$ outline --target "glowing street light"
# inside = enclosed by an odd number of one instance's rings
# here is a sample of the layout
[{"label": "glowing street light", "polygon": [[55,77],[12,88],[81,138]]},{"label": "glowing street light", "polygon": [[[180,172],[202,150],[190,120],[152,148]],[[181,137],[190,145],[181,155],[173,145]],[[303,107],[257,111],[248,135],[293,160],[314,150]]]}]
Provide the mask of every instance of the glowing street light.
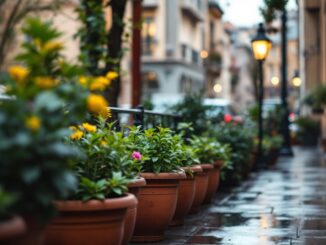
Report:
[{"label": "glowing street light", "polygon": [[201,58],[204,59],[208,58],[208,52],[206,50],[202,50],[200,53]]},{"label": "glowing street light", "polygon": [[261,163],[262,159],[262,154],[263,148],[262,150],[263,134],[263,123],[262,110],[264,94],[263,81],[263,63],[267,57],[271,48],[272,44],[270,40],[266,37],[265,30],[262,23],[260,23],[258,28],[256,37],[253,38],[251,42],[253,54],[259,65],[259,76],[258,99],[258,152],[257,163]]},{"label": "glowing street light", "polygon": [[221,84],[215,84],[213,88],[216,93],[218,93],[222,92],[223,89]]},{"label": "glowing street light", "polygon": [[296,71],[292,79],[292,82],[293,86],[298,87],[300,87],[302,82],[300,76],[299,77],[299,73],[300,72]]},{"label": "glowing street light", "polygon": [[280,80],[277,76],[273,76],[271,79],[271,84],[274,86],[278,86],[280,82]]}]

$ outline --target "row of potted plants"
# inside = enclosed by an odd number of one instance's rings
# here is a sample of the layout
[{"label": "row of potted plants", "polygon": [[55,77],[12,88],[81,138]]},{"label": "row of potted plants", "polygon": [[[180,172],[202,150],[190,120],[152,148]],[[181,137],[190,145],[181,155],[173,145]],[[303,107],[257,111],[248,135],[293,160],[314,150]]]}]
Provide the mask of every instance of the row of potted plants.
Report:
[{"label": "row of potted plants", "polygon": [[18,60],[24,65],[10,67],[7,77],[2,80],[6,85],[6,92],[11,99],[0,102],[0,168],[0,238],[1,244],[80,244],[90,240],[94,244],[126,244],[130,241],[141,242],[150,242],[164,239],[164,232],[169,225],[182,225],[186,214],[198,212],[202,204],[210,202],[220,185],[220,175],[223,183],[238,183],[252,169],[251,153],[254,148],[254,127],[250,124],[226,117],[224,122],[214,126],[209,132],[197,131],[193,132],[190,124],[180,124],[177,133],[168,128],[157,127],[144,130],[140,127],[126,127],[120,132],[114,131],[114,123],[107,123],[110,113],[107,100],[101,94],[119,74],[111,71],[99,77],[88,77],[82,67],[69,64],[60,53],[64,46],[57,40],[60,35],[49,23],[44,23],[36,19],[29,19],[22,30],[27,37]]},{"label": "row of potted plants", "polygon": [[[137,127],[129,128],[122,132],[115,132],[105,119],[110,116],[107,102],[101,93],[117,75],[113,72],[108,72],[105,76],[93,77],[86,77],[82,68],[66,63],[60,52],[64,46],[56,39],[61,35],[48,23],[43,23],[36,19],[31,19],[26,22],[23,32],[27,37],[18,59],[24,66],[11,66],[7,76],[3,81],[6,85],[6,93],[12,98],[0,104],[0,145],[1,163],[0,184],[2,189],[0,202],[1,212],[1,224],[0,240],[2,244],[72,244],[90,240],[95,244],[127,244],[131,237],[135,241],[152,241],[162,239],[164,231],[170,223],[175,225],[182,223],[186,210],[192,209],[195,213],[202,202],[209,202],[218,187],[219,170],[225,157],[223,152],[226,147],[206,138],[194,138],[185,142],[183,133],[177,134],[166,128],[149,129],[144,131]],[[184,195],[180,186],[191,187],[191,191]],[[13,223],[17,224],[16,231],[7,231]],[[193,165],[201,162],[206,164],[198,166]],[[202,189],[195,190],[200,184]],[[170,211],[165,215],[163,210]]]}]

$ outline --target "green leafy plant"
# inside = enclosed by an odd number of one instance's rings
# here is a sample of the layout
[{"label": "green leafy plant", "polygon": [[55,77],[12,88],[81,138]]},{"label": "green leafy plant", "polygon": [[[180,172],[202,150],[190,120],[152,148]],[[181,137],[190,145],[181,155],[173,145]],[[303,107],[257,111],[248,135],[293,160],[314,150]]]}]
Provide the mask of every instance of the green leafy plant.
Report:
[{"label": "green leafy plant", "polygon": [[87,102],[88,90],[79,84],[78,79],[81,69],[66,62],[60,53],[64,45],[58,40],[60,33],[53,28],[50,23],[45,23],[35,19],[28,19],[22,29],[26,37],[22,47],[22,52],[17,59],[23,64],[9,67],[9,74],[1,81],[6,87],[6,93],[11,99],[0,102],[0,153],[1,157],[0,166],[0,184],[17,198],[10,208],[10,212],[17,214],[33,216],[45,222],[52,216],[54,209],[53,200],[64,198],[76,187],[76,180],[71,169],[74,160],[82,155],[77,147],[64,144],[64,139],[72,133],[67,127],[76,121],[83,120],[87,117]]},{"label": "green leafy plant", "polygon": [[106,124],[104,119],[98,118],[98,126],[87,123],[73,127],[74,133],[71,137],[71,143],[80,147],[84,152],[86,157],[77,162],[74,167],[79,181],[78,190],[71,198],[86,201],[92,199],[105,199],[105,198],[121,196],[125,194],[127,190],[127,186],[131,181],[137,177],[141,167],[140,162],[142,156],[140,153],[135,157],[130,147],[130,143],[128,138],[123,136],[123,133],[114,131],[113,124]]},{"label": "green leafy plant", "polygon": [[304,102],[311,107],[313,111],[317,110],[321,110],[326,104],[326,86],[324,85],[319,85],[312,89],[308,95],[305,98]]},{"label": "green leafy plant", "polygon": [[15,199],[15,197],[7,192],[3,190],[3,189],[0,185],[0,222],[10,217],[10,211],[9,213],[10,206],[14,203]]},{"label": "green leafy plant", "polygon": [[133,144],[133,149],[144,153],[147,157],[142,160],[142,165],[141,172],[152,172],[156,173],[165,172],[172,172],[179,171],[184,164],[188,164],[189,160],[188,156],[186,155],[182,140],[180,135],[174,134],[171,129],[162,127],[152,128],[142,131],[138,128],[133,127],[129,135],[129,139]]},{"label": "green leafy plant", "polygon": [[228,167],[222,170],[222,180],[224,180],[236,182],[241,180],[243,171],[248,167],[250,156],[254,146],[254,140],[255,132],[251,124],[230,122],[228,123],[221,123],[216,129],[213,133],[216,138],[220,143],[225,144],[229,146],[231,150],[230,158]]},{"label": "green leafy plant", "polygon": [[299,117],[295,122],[295,123],[299,128],[297,135],[298,138],[300,142],[301,142],[305,145],[316,145],[320,134],[320,122],[309,117]]},{"label": "green leafy plant", "polygon": [[196,153],[200,162],[203,163],[213,163],[218,160],[226,161],[226,163],[229,159],[229,157],[230,149],[228,145],[224,145],[220,143],[215,139],[201,136],[201,137],[194,136],[191,140],[191,144],[194,149],[196,149]]},{"label": "green leafy plant", "polygon": [[201,134],[206,131],[211,125],[210,120],[208,120],[207,112],[210,107],[203,104],[203,100],[202,95],[198,94],[196,95],[186,95],[184,99],[179,103],[171,107],[171,111],[177,114],[181,117],[184,122],[191,123],[195,134]]}]

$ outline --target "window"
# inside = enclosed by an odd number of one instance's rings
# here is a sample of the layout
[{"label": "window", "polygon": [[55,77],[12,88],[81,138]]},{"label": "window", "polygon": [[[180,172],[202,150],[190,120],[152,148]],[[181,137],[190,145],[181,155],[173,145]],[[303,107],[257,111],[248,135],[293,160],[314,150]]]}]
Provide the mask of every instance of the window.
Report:
[{"label": "window", "polygon": [[197,64],[198,64],[199,59],[199,55],[197,51],[193,50],[192,51],[192,63]]},{"label": "window", "polygon": [[149,98],[153,93],[157,93],[159,90],[159,83],[158,78],[156,73],[152,71],[148,72],[146,72],[142,74],[142,91],[145,98]]},{"label": "window", "polygon": [[188,77],[187,77],[184,75],[183,74],[180,80],[179,87],[181,93],[190,93],[192,90],[192,79]]},{"label": "window", "polygon": [[156,26],[154,22],[154,18],[152,17],[146,17],[144,20],[142,28],[142,51],[144,55],[152,55],[154,51],[155,45]]},{"label": "window", "polygon": [[186,60],[187,58],[187,46],[185,44],[181,44],[181,51],[183,60]]}]

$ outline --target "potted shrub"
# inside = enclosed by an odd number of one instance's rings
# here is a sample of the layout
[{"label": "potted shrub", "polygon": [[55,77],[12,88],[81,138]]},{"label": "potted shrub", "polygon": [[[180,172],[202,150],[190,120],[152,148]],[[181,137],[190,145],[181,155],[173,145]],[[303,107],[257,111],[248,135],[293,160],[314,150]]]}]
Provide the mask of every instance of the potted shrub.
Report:
[{"label": "potted shrub", "polygon": [[320,133],[320,122],[312,119],[308,117],[299,117],[295,122],[299,129],[297,135],[298,139],[303,145],[308,146],[316,146],[318,142],[318,140]]},{"label": "potted shrub", "polygon": [[9,211],[8,211],[10,206],[14,202],[15,198],[11,195],[3,190],[0,185],[0,243],[3,244],[15,244],[17,240],[18,237],[22,235],[25,231],[26,229],[25,224],[22,218],[18,216],[10,215]]},{"label": "potted shrub", "polygon": [[223,145],[212,138],[204,137],[194,137],[191,141],[192,146],[196,149],[197,156],[200,162],[206,164],[200,164],[206,173],[207,170],[208,176],[208,182],[207,189],[206,193],[204,197],[203,203],[210,203],[211,199],[215,194],[218,188],[220,180],[220,170],[223,165],[224,161],[228,161],[230,150],[227,145]]},{"label": "potted shrub", "polygon": [[220,143],[229,145],[231,152],[230,156],[230,160],[228,166],[222,169],[221,178],[223,186],[233,186],[238,184],[249,172],[252,166],[250,161],[251,153],[254,148],[254,133],[255,131],[251,124],[250,124],[245,121],[241,123],[231,121],[229,122],[225,122],[220,124],[213,133],[216,138]]},{"label": "potted shrub", "polygon": [[10,67],[7,76],[1,82],[6,85],[6,93],[11,99],[0,102],[0,150],[1,160],[0,183],[6,191],[10,192],[16,197],[16,201],[10,206],[9,212],[22,216],[26,223],[27,231],[21,241],[25,244],[39,244],[42,240],[42,231],[53,215],[55,210],[52,202],[56,199],[65,198],[76,185],[74,174],[71,170],[71,161],[77,157],[80,153],[76,147],[64,144],[63,138],[69,136],[70,132],[68,126],[76,120],[83,120],[86,115],[86,100],[88,93],[74,80],[80,69],[65,62],[60,53],[63,46],[57,39],[60,35],[49,23],[43,23],[36,19],[28,19],[22,31],[26,36],[25,41],[22,47],[22,52],[16,59],[23,64]]},{"label": "potted shrub", "polygon": [[133,142],[135,151],[140,151],[147,156],[142,159],[141,176],[146,179],[146,186],[140,189],[138,201],[139,201],[135,230],[132,239],[135,242],[150,242],[164,240],[164,233],[172,219],[176,208],[179,180],[186,178],[185,173],[180,168],[181,160],[180,155],[182,151],[179,144],[174,144],[179,136],[173,135],[171,130],[167,128],[157,127],[143,131],[139,128],[133,128],[128,136],[130,141]]},{"label": "potted shrub", "polygon": [[[60,212],[60,216],[54,219],[47,230],[47,244],[80,244],[86,241],[92,241],[92,244],[121,244],[123,237],[125,220],[128,208],[134,209],[137,205],[137,201],[134,195],[127,193],[129,183],[137,177],[138,162],[133,159],[131,153],[123,144],[122,134],[111,130],[111,125],[106,125],[104,119],[99,119],[98,127],[87,122],[73,128],[73,133],[71,137],[73,143],[83,149],[86,156],[78,161],[74,166],[75,171],[78,179],[78,187],[76,192],[66,201],[57,201],[56,206]],[[80,227],[84,227],[83,232],[80,232]]]},{"label": "potted shrub", "polygon": [[195,177],[198,172],[202,172],[202,168],[193,164],[198,162],[195,149],[191,146],[187,145],[182,142],[182,152],[181,159],[182,157],[181,164],[182,168],[185,172],[187,177],[185,179],[181,179],[179,185],[177,204],[175,212],[172,220],[169,226],[178,226],[183,224],[185,217],[189,212],[193,203],[195,196]]},{"label": "potted shrub", "polygon": [[274,166],[276,163],[278,159],[279,153],[279,151],[281,147],[283,142],[283,138],[279,135],[273,135],[275,136],[271,136],[268,138],[269,144],[269,150],[267,154],[267,163],[272,166]]},{"label": "potted shrub", "polygon": [[318,114],[322,114],[324,111],[324,107],[326,104],[326,86],[324,85],[318,85],[310,91],[310,93],[306,96],[304,101],[307,105],[311,107],[313,113]]}]

